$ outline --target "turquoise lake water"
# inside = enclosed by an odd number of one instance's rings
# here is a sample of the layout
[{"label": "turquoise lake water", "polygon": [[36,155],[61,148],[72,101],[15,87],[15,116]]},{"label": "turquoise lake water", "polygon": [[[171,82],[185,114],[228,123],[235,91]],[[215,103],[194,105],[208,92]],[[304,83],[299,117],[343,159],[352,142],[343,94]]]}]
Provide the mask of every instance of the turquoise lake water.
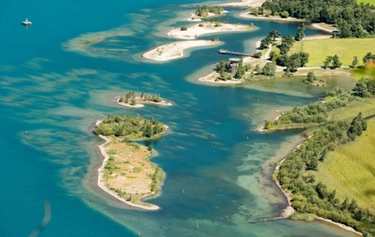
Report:
[{"label": "turquoise lake water", "polygon": [[[217,50],[224,47],[232,50],[254,52],[254,43],[274,28],[284,34],[295,34],[297,25],[250,20],[237,18],[238,9],[228,9],[229,13],[219,18],[224,21],[248,24],[252,22],[261,29],[255,32],[215,35],[225,44],[212,48],[190,50],[185,58],[165,63],[156,63],[141,59],[140,55],[151,48],[175,40],[165,37],[166,30],[190,24],[184,20],[197,8],[187,6],[200,2],[189,0],[147,0],[132,2],[116,0],[47,1],[4,0],[0,2],[2,35],[0,39],[0,127],[2,132],[0,138],[1,155],[0,236],[29,236],[43,218],[43,202],[49,200],[53,218],[38,236],[205,236],[351,236],[351,234],[337,227],[320,222],[307,223],[285,220],[255,223],[251,221],[278,216],[286,204],[285,198],[270,177],[276,162],[289,153],[300,140],[300,131],[292,131],[263,134],[252,131],[266,118],[272,119],[272,111],[300,105],[316,100],[323,88],[309,87],[297,80],[282,80],[234,86],[209,86],[197,83],[195,79],[209,71],[215,63],[229,57],[217,54]],[[162,207],[160,211],[148,212],[131,209],[102,192],[97,186],[97,170],[103,160],[97,146],[103,142],[92,134],[93,122],[112,113],[138,114],[148,117],[152,116],[170,126],[169,134],[151,144],[158,153],[152,160],[166,172],[166,179],[160,195],[147,201]],[[167,108],[148,105],[141,109],[129,109],[117,106],[113,99],[130,91],[156,93],[176,104]],[[351,89],[353,82],[347,78],[329,78],[329,87],[340,86]],[[27,17],[34,23],[29,28],[19,24]],[[93,40],[99,42],[85,49],[85,42]],[[305,32],[310,35],[322,32],[309,29]],[[212,39],[211,35],[200,38]]]}]

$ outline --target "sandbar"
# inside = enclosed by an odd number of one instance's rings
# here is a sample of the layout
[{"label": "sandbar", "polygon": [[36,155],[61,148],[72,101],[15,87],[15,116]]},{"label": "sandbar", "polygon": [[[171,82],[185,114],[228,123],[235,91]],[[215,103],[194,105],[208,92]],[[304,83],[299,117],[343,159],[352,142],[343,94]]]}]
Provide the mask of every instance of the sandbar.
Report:
[{"label": "sandbar", "polygon": [[156,61],[166,61],[183,57],[184,55],[183,51],[187,49],[197,47],[210,46],[215,45],[220,43],[219,41],[205,40],[193,40],[191,41],[180,41],[168,44],[161,45],[142,54],[142,57],[148,59]]},{"label": "sandbar", "polygon": [[[224,32],[231,32],[252,31],[257,29],[257,28],[253,26],[240,24],[230,24],[222,23],[208,22],[204,22],[202,23],[195,24],[191,26],[189,26],[186,30],[182,30],[179,28],[173,29],[168,32],[167,35],[174,38],[185,39],[194,39],[201,35],[208,34]],[[218,24],[220,24],[220,26],[214,26]]]}]

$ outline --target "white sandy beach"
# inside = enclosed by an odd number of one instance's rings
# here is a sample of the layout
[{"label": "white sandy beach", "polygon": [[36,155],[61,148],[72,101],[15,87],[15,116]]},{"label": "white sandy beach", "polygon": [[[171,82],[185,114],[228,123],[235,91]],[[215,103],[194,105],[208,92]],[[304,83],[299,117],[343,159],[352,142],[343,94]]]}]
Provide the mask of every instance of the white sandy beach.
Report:
[{"label": "white sandy beach", "polygon": [[205,23],[200,23],[190,26],[187,27],[187,30],[183,31],[182,32],[180,28],[173,29],[168,32],[167,35],[174,38],[183,39],[194,39],[201,35],[208,34],[223,32],[233,32],[246,31],[250,31],[255,29],[254,27],[250,27],[250,25],[234,24],[230,24],[220,23],[220,26],[216,27],[215,26],[216,22],[203,22]]},{"label": "white sandy beach", "polygon": [[143,54],[142,53],[142,57],[148,59],[158,61],[166,61],[174,59],[183,57],[184,55],[183,51],[186,49],[197,47],[210,46],[214,45],[219,44],[219,41],[203,40],[195,40],[193,41],[180,41],[172,43],[159,46]]},{"label": "white sandy beach", "polygon": [[262,5],[266,0],[241,0],[243,1],[235,2],[231,2],[219,4],[221,6],[241,7],[258,7]]}]

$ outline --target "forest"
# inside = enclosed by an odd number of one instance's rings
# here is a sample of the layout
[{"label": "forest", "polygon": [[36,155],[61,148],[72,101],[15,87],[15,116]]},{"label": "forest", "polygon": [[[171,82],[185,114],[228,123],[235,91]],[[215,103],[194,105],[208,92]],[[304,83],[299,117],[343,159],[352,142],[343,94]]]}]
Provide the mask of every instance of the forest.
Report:
[{"label": "forest", "polygon": [[358,3],[354,0],[303,0],[305,1],[297,0],[273,0],[264,2],[260,8],[252,11],[254,14],[277,15],[284,17],[294,17],[300,19],[305,19],[312,22],[322,22],[335,25],[338,27],[339,31],[338,37],[345,38],[355,37],[359,38],[368,37],[374,37],[375,33],[375,6],[368,4]]},{"label": "forest", "polygon": [[166,129],[162,123],[156,120],[152,117],[148,120],[138,115],[136,116],[114,115],[109,115],[107,118],[103,119],[101,123],[94,128],[94,133],[98,135],[109,136],[122,137],[129,140],[136,139],[146,138],[150,138],[158,135],[164,133]]}]

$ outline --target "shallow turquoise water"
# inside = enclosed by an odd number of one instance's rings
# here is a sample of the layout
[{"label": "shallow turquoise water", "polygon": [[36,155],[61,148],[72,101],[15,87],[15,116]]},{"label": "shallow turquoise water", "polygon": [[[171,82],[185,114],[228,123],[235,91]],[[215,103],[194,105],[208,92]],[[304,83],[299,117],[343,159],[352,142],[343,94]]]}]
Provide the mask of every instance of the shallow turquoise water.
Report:
[{"label": "shallow turquoise water", "polygon": [[[139,232],[144,236],[350,236],[346,231],[323,223],[307,223],[285,220],[252,224],[251,221],[276,216],[285,205],[285,199],[269,178],[274,164],[290,150],[299,139],[299,131],[265,134],[252,131],[273,110],[307,103],[317,98],[322,88],[308,87],[299,82],[282,83],[278,81],[238,86],[216,87],[197,84],[193,80],[218,61],[227,57],[216,54],[217,48],[191,50],[188,57],[166,63],[153,63],[140,58],[141,53],[160,44],[173,41],[163,36],[167,29],[187,24],[183,19],[195,9],[179,4],[191,4],[199,1],[141,1],[131,3],[117,0],[101,1],[66,1],[59,3],[44,0],[35,2],[21,0],[16,2],[3,0],[0,4],[2,29],[0,67],[0,125],[1,129],[0,144],[2,149],[0,186],[3,191],[0,197],[0,236],[28,236],[43,218],[43,202],[47,199],[51,202],[52,220],[39,236],[136,236]],[[97,148],[101,141],[91,134],[93,122],[111,113],[140,114],[146,116],[153,116],[171,126],[169,134],[152,144],[159,154],[153,160],[168,174],[161,195],[148,201],[161,206],[161,211],[151,212],[132,210],[103,193],[96,185],[96,171],[102,160]],[[230,22],[254,23],[260,30],[248,33],[218,35],[228,49],[252,51],[255,42],[271,29],[277,29],[283,33],[295,33],[296,25],[247,20],[235,18],[237,11],[231,11],[221,19]],[[148,93],[156,93],[174,102],[176,106],[166,108],[151,106],[136,110],[119,107],[113,101],[115,97],[131,90]],[[82,51],[69,49],[81,37],[88,39],[104,37],[103,41]],[[333,78],[330,86],[339,85],[351,87],[351,83],[345,78]],[[27,17],[34,23],[31,27],[23,27],[19,23]],[[307,34],[315,34],[312,29]]]}]

